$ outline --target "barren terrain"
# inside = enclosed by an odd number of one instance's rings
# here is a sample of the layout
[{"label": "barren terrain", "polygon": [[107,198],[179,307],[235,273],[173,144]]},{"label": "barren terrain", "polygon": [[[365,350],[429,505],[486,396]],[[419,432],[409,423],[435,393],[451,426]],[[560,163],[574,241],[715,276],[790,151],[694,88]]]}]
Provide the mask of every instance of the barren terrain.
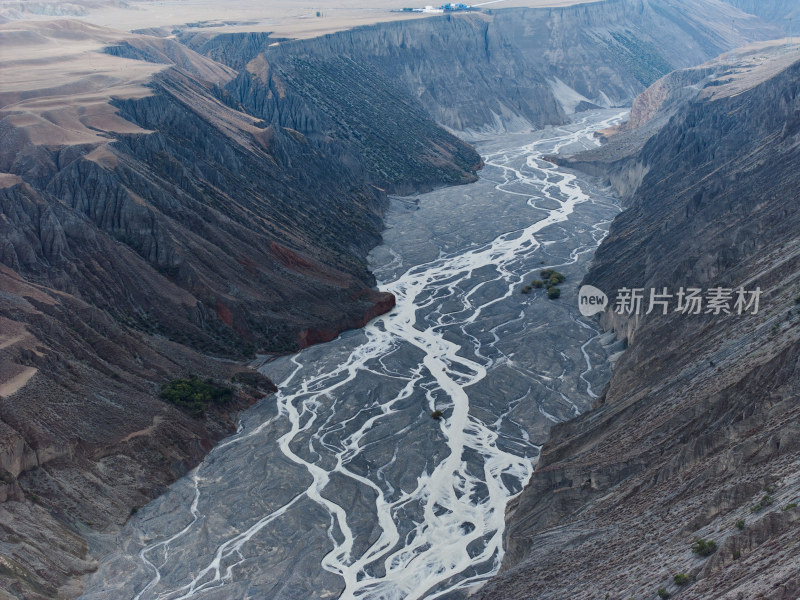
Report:
[{"label": "barren terrain", "polygon": [[[246,0],[226,5],[221,13],[219,3],[212,0],[168,0],[163,2],[137,1],[125,3],[109,0],[75,2],[49,1],[39,2],[0,1],[0,16],[15,18],[50,18],[54,16],[79,17],[88,22],[108,27],[130,30],[163,28],[162,34],[168,35],[173,28],[182,28],[188,25],[194,29],[213,29],[220,32],[271,31],[276,37],[309,38],[361,26],[391,21],[425,18],[432,14],[396,12],[405,7],[421,8],[429,4],[437,6],[442,2],[403,0],[321,0],[311,3],[288,0],[272,0],[265,2]],[[480,4],[482,10],[500,8],[523,7],[555,7],[579,4],[581,0],[496,0]]]}]

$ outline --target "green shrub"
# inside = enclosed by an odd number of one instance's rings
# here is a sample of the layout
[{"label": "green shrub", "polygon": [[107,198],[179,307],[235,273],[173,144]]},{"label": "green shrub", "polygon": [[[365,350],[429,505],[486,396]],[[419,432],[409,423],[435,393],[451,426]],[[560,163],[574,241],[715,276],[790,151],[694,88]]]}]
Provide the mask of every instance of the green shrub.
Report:
[{"label": "green shrub", "polygon": [[548,289],[547,287],[548,297],[550,299],[556,299],[560,297],[561,291],[559,288],[553,287],[549,287]]},{"label": "green shrub", "polygon": [[734,560],[738,560],[740,558],[741,554],[739,550],[738,549],[733,551],[732,556]]},{"label": "green shrub", "polygon": [[757,504],[751,507],[751,512],[755,513],[760,511],[764,508],[774,503],[774,498],[769,494],[765,494]]},{"label": "green shrub", "polygon": [[435,409],[430,415],[432,419],[437,420],[441,419],[444,415],[443,411],[438,409]]},{"label": "green shrub", "polygon": [[745,528],[745,521],[742,519],[740,519],[736,521],[735,525],[737,529],[742,530]]},{"label": "green shrub", "polygon": [[233,396],[233,389],[216,383],[210,379],[202,380],[194,375],[187,379],[176,379],[171,381],[163,387],[160,393],[160,398],[188,412],[193,416],[198,417],[203,416],[210,405],[222,405],[230,401]]},{"label": "green shrub", "polygon": [[679,574],[674,575],[673,580],[676,585],[681,586],[687,584],[689,581],[689,577],[688,575],[683,573],[679,573]]},{"label": "green shrub", "polygon": [[545,269],[540,272],[541,279],[547,281],[552,285],[557,285],[565,281],[566,277],[562,274],[552,269]]},{"label": "green shrub", "polygon": [[782,508],[782,511],[787,511],[795,508],[796,506],[797,508],[797,503],[790,503],[788,504]]},{"label": "green shrub", "polygon": [[697,539],[691,547],[693,553],[697,554],[700,556],[707,557],[716,552],[717,548],[716,543],[712,540],[705,540],[702,538]]},{"label": "green shrub", "polygon": [[671,596],[669,592],[664,588],[662,587],[657,590],[657,594],[659,598],[666,599],[670,598]]},{"label": "green shrub", "polygon": [[529,285],[524,285],[526,286],[522,287],[521,291],[523,294],[527,294],[531,292],[532,291],[532,287]]},{"label": "green shrub", "polygon": [[545,283],[541,280],[537,279],[531,282],[531,286],[538,289],[543,287]]}]

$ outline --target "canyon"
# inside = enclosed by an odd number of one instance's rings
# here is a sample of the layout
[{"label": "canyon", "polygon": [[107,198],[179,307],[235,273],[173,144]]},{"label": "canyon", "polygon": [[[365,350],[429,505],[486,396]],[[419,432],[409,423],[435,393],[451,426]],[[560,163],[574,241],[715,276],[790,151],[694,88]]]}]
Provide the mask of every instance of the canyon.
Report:
[{"label": "canyon", "polygon": [[[506,534],[507,552],[501,575],[481,590],[480,598],[597,598],[654,598],[658,589],[682,598],[797,598],[800,591],[798,545],[798,416],[800,393],[800,331],[797,194],[800,122],[800,56],[783,44],[758,44],[691,70],[670,75],[641,96],[633,106],[638,127],[623,128],[604,147],[559,161],[614,175],[627,208],[613,223],[584,281],[612,294],[623,287],[677,291],[680,287],[761,289],[758,313],[687,315],[673,311],[634,316],[607,311],[601,320],[628,344],[607,386],[591,411],[553,428],[530,483],[511,510]],[[691,551],[696,539],[713,540],[718,548],[708,559]],[[688,578],[680,586],[673,578],[680,573]]]},{"label": "canyon", "polygon": [[[391,197],[476,182],[485,160],[466,142],[579,121],[583,112],[629,105],[640,92],[629,124],[608,132],[606,146],[554,162],[608,178],[629,208],[616,221],[586,280],[610,291],[632,272],[637,284],[676,283],[678,271],[706,284],[739,267],[724,283],[746,282],[749,273],[791,268],[789,249],[767,254],[781,235],[792,246],[789,208],[735,205],[740,196],[792,194],[793,67],[778,50],[753,50],[736,81],[729,62],[684,70],[752,41],[782,37],[781,28],[720,2],[611,0],[562,8],[497,10],[375,25],[302,40],[290,40],[259,31],[227,32],[191,27],[135,33],[116,31],[72,20],[0,24],[5,75],[0,90],[0,130],[2,134],[0,214],[2,400],[0,586],[10,598],[76,597],[111,540],[134,512],[199,463],[217,442],[237,428],[233,415],[276,389],[269,379],[242,364],[256,353],[283,354],[328,341],[393,309],[400,290],[378,291],[367,257],[380,241]],[[605,434],[592,428],[593,413],[555,428],[531,482],[509,517],[502,576],[486,586],[485,597],[508,597],[532,584],[526,578],[543,557],[530,551],[558,522],[567,527],[584,498],[582,488],[564,490],[565,506],[549,507],[556,473]],[[672,376],[640,357],[662,355],[666,340],[692,333],[689,323],[604,323],[630,342],[596,410],[615,416]],[[235,402],[198,419],[158,399],[158,389],[168,380],[197,373],[235,386]],[[791,320],[769,344],[763,364],[783,365],[770,398],[791,398]],[[755,239],[741,243],[749,221],[732,223],[698,251],[675,244],[675,239],[696,240],[696,230],[762,207]],[[708,146],[727,116],[751,109],[751,95],[762,107],[740,127],[763,123],[758,131],[725,125],[727,144]],[[657,468],[640,456],[631,468],[612,465],[598,487],[631,485],[628,475]],[[717,356],[713,342],[729,335],[722,325],[687,356]],[[744,346],[727,358],[734,374],[753,361]],[[695,177],[707,182],[690,202],[675,191]],[[785,470],[753,476],[752,490],[784,479]],[[738,182],[727,204],[716,201],[725,185],[714,181]],[[741,138],[760,141],[741,162]],[[770,157],[780,176],[770,177],[758,152]],[[663,182],[654,173],[672,173],[679,158],[685,166]],[[542,444],[552,421],[534,427]],[[792,286],[787,282],[774,297],[788,300]],[[779,22],[782,6],[760,16]],[[292,392],[280,390],[268,402],[279,402]],[[794,523],[790,512],[781,516],[784,529]],[[518,493],[529,472],[508,489]],[[277,368],[271,379],[285,381],[287,374]],[[714,99],[693,95],[702,85]],[[709,122],[691,142],[686,135]],[[752,319],[752,335],[765,333]],[[753,262],[725,249],[734,246]],[[697,264],[679,262],[697,254]]]},{"label": "canyon", "polygon": [[[197,469],[136,515],[116,538],[99,543],[114,548],[87,582],[83,599],[130,598],[246,597],[410,599],[460,596],[497,570],[502,553],[503,506],[524,486],[549,426],[584,410],[608,378],[607,353],[613,349],[613,337],[571,316],[569,304],[548,300],[545,290],[524,294],[519,289],[544,266],[557,267],[571,282],[562,284],[565,295],[573,289],[616,210],[612,197],[541,158],[546,152],[595,146],[592,132],[619,120],[624,112],[613,110],[585,116],[576,124],[478,144],[486,163],[479,182],[462,188],[446,188],[418,196],[418,211],[400,204],[388,216],[384,243],[375,249],[372,264],[381,288],[393,292],[398,302],[390,313],[334,341],[265,364],[260,370],[278,383],[276,397],[243,413],[240,431],[213,450]],[[490,223],[483,217],[488,209],[501,214]]]}]

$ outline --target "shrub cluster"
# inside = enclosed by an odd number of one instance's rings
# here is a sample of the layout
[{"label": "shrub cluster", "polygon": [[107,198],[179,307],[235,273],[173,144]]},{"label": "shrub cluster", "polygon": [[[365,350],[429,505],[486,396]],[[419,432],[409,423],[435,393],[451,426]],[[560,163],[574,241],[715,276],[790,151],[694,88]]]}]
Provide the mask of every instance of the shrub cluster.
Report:
[{"label": "shrub cluster", "polygon": [[186,411],[194,417],[200,417],[204,415],[207,408],[211,405],[222,405],[230,401],[233,397],[233,389],[216,383],[211,379],[202,380],[195,375],[187,379],[175,379],[164,385],[160,393],[160,398]]},{"label": "shrub cluster", "polygon": [[548,298],[553,299],[559,298],[561,293],[560,289],[556,287],[565,281],[566,277],[562,274],[552,269],[545,269],[540,272],[541,279],[534,279],[529,285],[525,285],[520,291],[525,294],[529,293],[534,289],[546,288],[547,292]]},{"label": "shrub cluster", "polygon": [[707,540],[700,538],[695,541],[691,548],[693,553],[697,554],[700,556],[707,557],[716,552],[717,548],[716,543],[712,540]]},{"label": "shrub cluster", "polygon": [[686,585],[689,581],[689,576],[684,573],[681,573],[674,575],[673,580],[676,585],[681,586]]},{"label": "shrub cluster", "polygon": [[539,272],[542,279],[550,285],[548,286],[554,286],[564,282],[566,278],[564,275],[552,269],[546,269]]},{"label": "shrub cluster", "polygon": [[770,494],[765,494],[758,503],[751,507],[751,512],[755,513],[760,511],[770,505],[773,504],[774,500]]},{"label": "shrub cluster", "polygon": [[552,269],[546,269],[541,271],[540,275],[546,284],[548,296],[549,299],[556,299],[560,297],[561,291],[557,286],[565,281],[566,277],[562,274]]}]

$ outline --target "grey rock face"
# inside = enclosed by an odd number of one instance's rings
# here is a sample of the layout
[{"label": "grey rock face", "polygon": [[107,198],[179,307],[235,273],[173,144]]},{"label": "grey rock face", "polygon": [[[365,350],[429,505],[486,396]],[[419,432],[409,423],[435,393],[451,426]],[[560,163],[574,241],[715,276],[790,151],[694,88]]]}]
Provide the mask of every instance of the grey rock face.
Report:
[{"label": "grey rock face", "polygon": [[[579,413],[605,383],[609,372],[605,358],[611,339],[579,317],[574,299],[577,282],[616,207],[604,191],[541,159],[543,151],[593,146],[592,129],[622,117],[619,111],[585,115],[579,124],[482,143],[487,165],[479,182],[398,201],[389,216],[385,242],[373,255],[376,274],[399,301],[392,311],[361,330],[264,365],[262,371],[279,383],[279,393],[244,413],[241,432],[222,443],[192,475],[179,481],[165,496],[140,511],[121,534],[107,544],[116,548],[102,563],[86,588],[86,600],[175,598],[262,599],[373,598],[412,600],[439,594],[458,599],[497,568],[502,551],[503,508],[510,497],[520,491],[550,425]],[[544,289],[522,293],[523,287],[549,265],[566,274],[561,300],[549,300]]]},{"label": "grey rock face", "polygon": [[[800,7],[795,0],[722,0],[725,2],[741,10],[750,14],[756,15],[768,22],[772,22],[784,31],[785,36],[789,34],[789,17],[795,20],[800,17]],[[796,23],[793,35],[797,35],[799,27]]]},{"label": "grey rock face", "polygon": [[[0,173],[0,464],[3,532],[0,547],[7,570],[0,574],[0,588],[30,598],[78,595],[77,577],[95,568],[84,538],[94,530],[107,531],[121,527],[132,512],[189,469],[222,437],[235,429],[231,416],[271,390],[267,380],[262,389],[240,384],[235,402],[198,420],[157,399],[161,384],[195,373],[226,382],[245,367],[212,356],[250,357],[255,349],[288,350],[331,339],[344,329],[359,327],[393,306],[392,296],[373,290],[374,279],[366,267],[366,254],[379,241],[386,194],[367,181],[367,168],[353,145],[342,139],[310,139],[295,130],[267,124],[259,118],[221,102],[218,85],[232,78],[232,70],[171,41],[132,35],[127,43],[111,45],[110,54],[168,64],[148,81],[151,93],[113,101],[122,130],[100,131],[96,142],[47,144],[34,140],[13,93],[2,97]],[[428,186],[471,180],[481,158],[467,145],[435,125],[419,108],[409,107],[400,115],[424,157],[413,161]],[[51,24],[57,35],[93,36],[101,29],[71,22]],[[402,166],[403,149],[395,145],[386,159]]]},{"label": "grey rock face", "polygon": [[[648,168],[626,211],[617,216],[585,280],[612,294],[621,286],[677,290],[681,286],[761,289],[759,314],[685,315],[673,312],[626,319],[609,311],[601,321],[628,340],[629,347],[617,362],[610,384],[594,409],[570,423],[554,427],[530,484],[508,516],[507,551],[502,574],[482,590],[481,599],[636,597],[651,598],[660,587],[683,598],[796,598],[800,592],[800,560],[791,550],[798,542],[796,505],[800,490],[797,450],[800,446],[800,309],[799,185],[800,63],[782,48],[759,50],[757,60],[730,65],[726,73],[709,82],[699,97],[682,105],[659,131],[650,137],[636,158]],[[717,549],[710,559],[693,554],[690,546],[699,538],[716,541]],[[678,586],[672,576],[687,573],[688,585]]]},{"label": "grey rock face", "polygon": [[[481,15],[469,14],[359,28],[314,39],[271,44],[277,40],[254,34],[184,34],[181,39],[193,48],[238,68],[244,67],[267,82],[294,74],[298,59],[312,63],[317,71],[327,62],[327,69],[337,69],[343,57],[394,82],[408,98],[414,98],[436,121],[454,130],[513,130],[561,123],[584,102],[604,107],[627,104],[647,86],[673,69],[694,65],[753,39],[770,39],[780,35],[779,30],[724,4],[693,1],[612,0],[564,8],[493,10]],[[285,119],[288,106],[272,86],[271,102],[258,108],[268,121]],[[307,133],[325,128],[322,124],[300,118],[293,127]]]},{"label": "grey rock face", "polygon": [[[28,142],[24,128],[13,125],[14,109],[9,109],[4,125],[17,140],[0,159],[4,170],[23,179],[35,200],[9,209],[3,255],[6,264],[35,281],[77,295],[111,313],[122,322],[217,355],[248,356],[254,351],[286,351],[361,324],[390,299],[369,289],[375,282],[365,266],[366,253],[378,242],[386,196],[380,185],[411,190],[472,180],[481,160],[474,150],[433,123],[420,109],[365,80],[357,90],[328,98],[328,104],[305,101],[305,115],[312,120],[325,119],[327,109],[350,118],[347,130],[331,131],[325,136],[306,136],[282,123],[270,125],[247,111],[241,102],[225,105],[226,92],[215,87],[233,76],[232,70],[203,58],[173,41],[140,36],[106,49],[109,54],[173,65],[151,78],[152,96],[114,101],[119,116],[146,133],[116,133],[108,144],[45,146]],[[293,98],[302,97],[303,90],[289,90]],[[106,257],[106,264],[94,264],[97,255]],[[357,110],[358,100],[372,111]],[[355,71],[350,82],[358,81],[362,73]],[[6,193],[18,194],[12,185]]]},{"label": "grey rock face", "polygon": [[[484,130],[564,122],[570,110],[624,102],[666,69],[699,61],[746,38],[766,37],[771,30],[718,3],[618,1],[553,11],[510,12],[367,29],[264,49],[265,35],[184,41],[226,63],[214,62],[171,40],[144,36],[109,43],[107,54],[166,65],[148,84],[152,93],[114,102],[128,133],[111,133],[97,126],[87,135],[91,142],[42,144],[3,108],[0,192],[0,322],[7,335],[0,344],[2,382],[28,382],[0,403],[3,518],[2,553],[11,572],[0,581],[15,593],[31,598],[78,594],[75,577],[95,567],[82,539],[94,529],[113,531],[138,507],[191,467],[233,426],[227,410],[201,423],[156,399],[161,382],[196,372],[226,380],[240,367],[208,356],[249,356],[256,348],[287,350],[326,340],[391,308],[392,297],[375,292],[364,257],[379,240],[387,190],[406,191],[474,180],[478,154],[434,123]],[[82,25],[63,20],[57,25],[66,40],[81,35]],[[709,23],[736,18],[737,37]],[[2,97],[11,106],[35,93],[27,90]],[[255,400],[245,393],[234,409]]]}]

